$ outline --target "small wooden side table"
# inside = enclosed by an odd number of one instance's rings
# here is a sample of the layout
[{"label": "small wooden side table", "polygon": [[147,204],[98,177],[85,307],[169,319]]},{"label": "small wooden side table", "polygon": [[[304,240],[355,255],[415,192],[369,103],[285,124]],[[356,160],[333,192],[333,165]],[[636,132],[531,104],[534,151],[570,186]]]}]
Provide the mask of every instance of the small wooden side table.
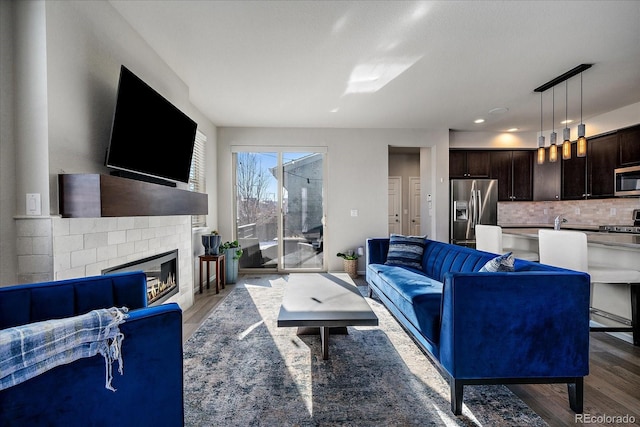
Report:
[{"label": "small wooden side table", "polygon": [[206,286],[208,290],[210,287],[210,262],[215,262],[215,284],[216,294],[219,294],[220,289],[224,289],[226,280],[225,275],[225,254],[220,254],[218,255],[199,255],[199,293],[203,293],[202,275],[203,277],[203,264],[206,263]]}]

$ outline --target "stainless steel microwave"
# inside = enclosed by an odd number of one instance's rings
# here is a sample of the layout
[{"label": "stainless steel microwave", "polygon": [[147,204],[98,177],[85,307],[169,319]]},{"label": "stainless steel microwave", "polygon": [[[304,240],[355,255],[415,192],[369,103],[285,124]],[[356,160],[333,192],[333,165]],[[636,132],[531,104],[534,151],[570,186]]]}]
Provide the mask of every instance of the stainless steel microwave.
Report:
[{"label": "stainless steel microwave", "polygon": [[614,169],[615,189],[615,196],[640,196],[640,165],[636,166],[621,168]]}]

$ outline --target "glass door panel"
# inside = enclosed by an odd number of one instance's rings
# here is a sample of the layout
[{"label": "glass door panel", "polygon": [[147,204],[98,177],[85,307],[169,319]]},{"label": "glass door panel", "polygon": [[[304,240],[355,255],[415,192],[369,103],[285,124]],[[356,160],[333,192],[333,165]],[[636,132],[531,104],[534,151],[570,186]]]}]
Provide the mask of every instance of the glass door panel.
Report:
[{"label": "glass door panel", "polygon": [[324,153],[306,152],[236,152],[235,156],[236,186],[236,236],[244,252],[239,262],[239,269],[274,269],[278,271],[303,270],[324,271],[323,241],[324,237],[324,190],[323,186],[324,164]]},{"label": "glass door panel", "polygon": [[278,152],[238,152],[236,156],[236,233],[237,239],[244,252],[239,261],[239,268],[244,269],[260,268],[265,269],[279,269],[278,238],[279,209],[278,182]]},{"label": "glass door panel", "polygon": [[324,265],[323,260],[324,212],[323,191],[324,153],[296,152],[283,152],[282,157],[281,175],[282,179],[282,269],[287,270],[303,269],[308,270],[322,270]]}]

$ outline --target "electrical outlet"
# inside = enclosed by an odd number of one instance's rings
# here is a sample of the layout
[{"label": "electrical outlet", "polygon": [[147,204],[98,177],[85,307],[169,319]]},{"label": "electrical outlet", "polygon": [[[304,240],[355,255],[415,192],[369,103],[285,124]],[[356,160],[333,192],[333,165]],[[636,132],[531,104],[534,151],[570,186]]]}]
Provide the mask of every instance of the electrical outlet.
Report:
[{"label": "electrical outlet", "polygon": [[544,215],[548,215],[548,213],[549,213],[547,208],[544,208],[543,213]]},{"label": "electrical outlet", "polygon": [[352,217],[357,217],[358,215],[358,210],[354,209],[352,209],[351,212],[350,211]]},{"label": "electrical outlet", "polygon": [[575,211],[574,211],[576,215],[580,215],[580,208],[575,208]]},{"label": "electrical outlet", "polygon": [[616,216],[616,209],[617,208],[614,207],[610,208],[610,216]]}]

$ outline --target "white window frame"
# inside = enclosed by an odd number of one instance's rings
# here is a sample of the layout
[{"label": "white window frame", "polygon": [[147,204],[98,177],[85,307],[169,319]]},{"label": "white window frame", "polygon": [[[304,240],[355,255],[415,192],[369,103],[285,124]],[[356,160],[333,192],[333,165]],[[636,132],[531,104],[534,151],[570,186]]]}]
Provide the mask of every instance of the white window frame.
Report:
[{"label": "white window frame", "polygon": [[[197,129],[195,138],[193,154],[192,158],[188,185],[190,191],[202,193],[206,193],[206,187],[205,170],[206,166],[205,157],[207,138],[205,134],[198,130]],[[192,215],[192,227],[206,227],[207,215]]]}]

